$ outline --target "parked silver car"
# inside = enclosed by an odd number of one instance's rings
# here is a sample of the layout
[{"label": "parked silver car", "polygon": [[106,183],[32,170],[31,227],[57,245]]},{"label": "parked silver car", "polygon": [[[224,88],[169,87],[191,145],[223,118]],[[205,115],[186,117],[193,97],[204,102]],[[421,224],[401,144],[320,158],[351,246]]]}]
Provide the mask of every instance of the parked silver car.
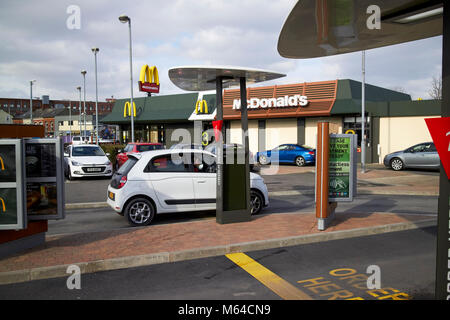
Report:
[{"label": "parked silver car", "polygon": [[440,161],[438,153],[436,148],[433,142],[427,142],[425,143],[421,143],[408,148],[402,151],[391,153],[385,156],[384,161],[384,165],[391,168],[396,171],[398,171],[407,168],[418,168],[439,169],[440,165]]}]

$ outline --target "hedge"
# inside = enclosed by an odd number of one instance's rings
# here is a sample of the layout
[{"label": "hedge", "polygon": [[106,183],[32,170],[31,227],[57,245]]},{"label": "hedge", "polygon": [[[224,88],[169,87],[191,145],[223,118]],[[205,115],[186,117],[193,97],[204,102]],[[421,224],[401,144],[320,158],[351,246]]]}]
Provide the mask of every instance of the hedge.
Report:
[{"label": "hedge", "polygon": [[114,169],[116,166],[116,158],[119,149],[124,149],[126,145],[122,144],[100,144],[100,146],[103,150],[105,153],[109,153],[109,159],[111,162]]}]

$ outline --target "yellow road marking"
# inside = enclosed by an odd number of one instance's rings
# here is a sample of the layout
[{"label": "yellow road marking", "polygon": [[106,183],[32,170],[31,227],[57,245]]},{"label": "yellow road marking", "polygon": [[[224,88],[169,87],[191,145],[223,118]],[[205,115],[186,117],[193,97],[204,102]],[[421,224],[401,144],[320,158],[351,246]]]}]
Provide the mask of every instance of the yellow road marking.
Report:
[{"label": "yellow road marking", "polygon": [[227,254],[226,257],[235,263],[259,281],[283,299],[286,300],[313,300],[310,296],[288,282],[243,253],[233,253],[231,254]]}]

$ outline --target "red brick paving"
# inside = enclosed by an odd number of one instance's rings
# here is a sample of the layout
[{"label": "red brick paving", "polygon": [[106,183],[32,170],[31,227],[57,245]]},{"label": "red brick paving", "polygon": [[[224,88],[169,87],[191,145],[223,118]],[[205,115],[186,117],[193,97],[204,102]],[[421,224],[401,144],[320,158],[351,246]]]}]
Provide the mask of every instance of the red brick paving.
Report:
[{"label": "red brick paving", "polygon": [[[177,223],[103,232],[99,232],[52,236],[47,236],[45,245],[31,249],[23,253],[0,260],[0,272],[19,270],[92,261],[163,252],[169,252],[249,242],[268,239],[273,239],[319,233],[314,214],[290,213],[292,214],[270,214],[253,217],[252,221],[233,224],[220,225],[213,219],[182,223]],[[333,223],[325,232],[344,230],[428,219],[430,216],[388,214],[384,213],[362,214],[337,214]]]}]

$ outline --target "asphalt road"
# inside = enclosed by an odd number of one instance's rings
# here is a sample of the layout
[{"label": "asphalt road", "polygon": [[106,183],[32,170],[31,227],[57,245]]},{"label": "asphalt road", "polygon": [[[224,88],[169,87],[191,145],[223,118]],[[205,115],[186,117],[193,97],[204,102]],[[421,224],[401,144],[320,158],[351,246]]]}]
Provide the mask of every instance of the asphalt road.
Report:
[{"label": "asphalt road", "polygon": [[[263,210],[262,214],[271,214],[297,212],[315,212],[313,191],[314,185],[314,173],[310,172],[296,174],[284,175],[268,175],[264,176],[270,195],[270,206]],[[361,213],[384,212],[437,215],[437,196],[379,195],[361,195],[357,196],[352,203],[339,203],[335,213]],[[102,231],[125,228],[129,227],[128,223],[124,217],[118,215],[112,209],[108,208],[66,210],[66,219],[58,221],[49,221],[49,235],[56,234]],[[110,179],[90,179],[67,181],[65,189],[66,195],[66,203],[105,202],[107,187]],[[199,212],[174,213],[158,215],[153,223],[158,224],[191,221],[198,219],[215,219],[215,212]],[[282,192],[296,190],[301,194],[286,195]],[[418,171],[414,174],[437,174],[433,172]],[[274,191],[281,195],[273,195]]]},{"label": "asphalt road", "polygon": [[[106,202],[107,193],[107,188],[111,179],[90,177],[71,181],[66,181],[65,186],[65,197],[66,203]],[[315,176],[313,170],[315,169],[311,166],[311,171],[301,173],[278,175],[264,175],[263,177],[268,188],[269,192],[278,191],[285,191],[294,190],[303,193],[313,194],[314,190],[314,180]],[[410,170],[413,175],[433,175],[438,176],[440,172],[421,170]],[[362,181],[358,180],[358,187],[371,187],[371,184],[367,181]],[[383,168],[374,170],[384,170],[388,174],[389,170]]]},{"label": "asphalt road", "polygon": [[[339,203],[335,213],[362,213],[385,212],[419,214],[427,214],[435,216],[437,212],[437,197],[423,196],[408,196],[360,195],[351,203]],[[58,221],[53,220],[49,220],[49,226],[48,235],[85,232],[105,231],[130,227],[125,217],[119,215],[108,207],[106,208],[86,209],[66,210],[66,218]],[[270,205],[262,211],[262,214],[272,214],[296,212],[303,212],[307,213],[314,212],[314,195],[297,195],[295,196],[270,196]],[[180,222],[193,221],[199,219],[215,219],[215,211],[197,212],[169,213],[157,215],[153,223],[154,224],[176,223]]]},{"label": "asphalt road", "polygon": [[[436,227],[317,243],[237,254],[229,257],[223,256],[119,270],[81,275],[81,289],[69,290],[66,285],[67,277],[0,286],[0,299],[159,299],[240,300],[242,304],[247,300],[277,300],[289,298],[290,294],[300,293],[317,300],[339,299],[389,300],[395,298],[433,299],[434,292]],[[379,270],[380,290],[367,288],[367,277],[374,275],[366,272],[369,266],[377,266]],[[252,261],[253,268],[247,269],[245,264],[233,262],[237,255]],[[176,312],[178,308],[165,310],[167,315]],[[264,274],[270,274],[269,278],[264,278]]]}]

